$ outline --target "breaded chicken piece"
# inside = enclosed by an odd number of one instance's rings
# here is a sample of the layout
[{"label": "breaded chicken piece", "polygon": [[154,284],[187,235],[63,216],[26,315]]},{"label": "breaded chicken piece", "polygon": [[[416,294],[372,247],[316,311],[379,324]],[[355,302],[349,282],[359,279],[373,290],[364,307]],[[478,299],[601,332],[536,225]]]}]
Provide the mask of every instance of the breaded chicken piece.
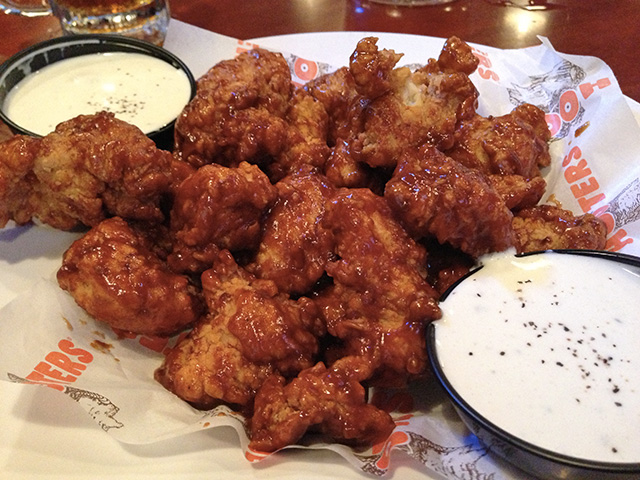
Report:
[{"label": "breaded chicken piece", "polygon": [[[56,130],[41,139],[27,142],[19,155],[10,152],[1,156],[12,164],[13,173],[28,180],[21,185],[28,189],[22,193],[28,200],[22,205],[27,211],[14,211],[12,216],[24,224],[30,216],[59,229],[68,230],[81,225],[94,226],[109,216],[117,216],[140,221],[161,222],[164,218],[160,205],[170,186],[172,157],[170,153],[157,148],[154,142],[134,126],[117,119],[110,113],[102,112],[94,115],[82,115],[57,125]],[[23,144],[26,140],[10,140],[0,150],[15,149],[16,142]],[[6,192],[0,195],[16,196]],[[32,173],[27,172],[31,164]]]},{"label": "breaded chicken piece", "polygon": [[255,400],[254,414],[250,421],[251,437],[250,448],[259,451],[270,452],[298,442],[307,431],[321,432],[335,442],[346,443],[352,445],[374,445],[387,439],[395,427],[395,423],[389,414],[366,402],[366,392],[361,384],[371,373],[371,368],[365,360],[355,357],[345,357],[328,368],[322,362],[303,371],[287,385],[281,376],[271,376],[259,390]]},{"label": "breaded chicken piece", "polygon": [[250,361],[244,356],[242,346],[238,338],[231,334],[226,323],[228,319],[223,315],[207,315],[168,353],[160,367],[155,371],[155,379],[167,389],[183,400],[200,409],[209,409],[223,403],[242,406],[249,404],[253,399],[257,390],[274,371],[271,364],[256,364]]},{"label": "breaded chicken piece", "polygon": [[440,53],[438,59],[430,59],[422,69],[427,72],[443,72],[447,73],[456,72],[460,72],[470,76],[476,70],[479,64],[479,60],[474,54],[472,48],[458,37],[452,36],[446,40]]},{"label": "breaded chicken piece", "polygon": [[33,172],[34,164],[39,150],[40,140],[29,136],[17,135],[0,144],[0,228],[4,227],[10,219],[20,225],[28,223],[36,213],[38,206],[38,197],[36,189],[38,181]]},{"label": "breaded chicken piece", "polygon": [[338,188],[342,187],[351,188],[375,188],[375,182],[376,176],[371,168],[367,165],[359,161],[360,156],[358,152],[353,151],[349,142],[344,140],[340,139],[336,145],[332,148],[331,153],[324,166],[324,174],[333,186]]},{"label": "breaded chicken piece", "polygon": [[490,252],[502,251],[512,246],[514,241],[512,222],[513,215],[506,206],[504,200],[480,172],[467,168],[429,145],[416,149],[407,150],[400,159],[392,178],[387,184],[384,195],[396,215],[415,238],[435,237],[441,243],[447,243],[474,257]]},{"label": "breaded chicken piece", "polygon": [[322,224],[327,202],[334,190],[328,183],[327,179],[309,166],[303,169],[286,177],[276,184],[278,198],[265,220],[263,236],[255,259],[247,268],[259,278],[272,280],[281,292],[300,295],[309,291],[324,273],[326,264],[332,256],[333,246],[333,236]]},{"label": "breaded chicken piece", "polygon": [[368,99],[372,100],[380,96],[389,91],[392,87],[389,77],[395,66],[402,56],[402,54],[396,54],[395,51],[386,49],[378,50],[377,44],[378,38],[374,37],[365,37],[358,42],[355,49],[350,58],[349,67],[349,71],[353,76],[358,92]]},{"label": "breaded chicken piece", "polygon": [[290,101],[290,107],[285,118],[288,125],[286,142],[281,153],[272,160],[266,167],[270,178],[273,183],[307,165],[320,169],[324,167],[331,150],[327,144],[329,123],[328,115],[322,104],[302,88],[296,88]]},{"label": "breaded chicken piece", "polygon": [[[331,153],[324,166],[324,174],[335,187],[361,188],[368,187],[372,180],[372,173],[367,165],[362,163],[359,148],[353,148],[357,135],[361,133],[364,128],[364,112],[371,100],[365,94],[360,92],[360,88],[355,79],[351,68],[345,67],[319,77],[307,83],[304,88],[323,106],[328,115],[329,120],[328,127],[327,143],[331,149]],[[367,72],[362,58],[357,58],[358,67],[353,67],[359,77],[360,81],[375,75],[375,72]],[[386,88],[384,77],[377,88]],[[365,84],[361,90],[368,94],[367,89]],[[376,63],[372,58],[371,62]]]},{"label": "breaded chicken piece", "polygon": [[232,251],[256,249],[261,239],[261,218],[277,197],[277,191],[268,178],[256,165],[242,162],[236,169],[214,164],[203,166],[181,183],[176,192],[170,216],[170,226],[174,239],[174,249],[170,257],[169,262],[175,270],[200,273],[210,267],[212,258],[216,257],[220,249],[228,249]]},{"label": "breaded chicken piece", "polygon": [[[389,90],[374,99],[364,110],[364,129],[357,137],[356,146],[361,153],[363,161],[373,167],[395,167],[398,157],[405,148],[419,146],[425,143],[429,143],[440,149],[450,148],[453,144],[454,132],[458,122],[471,117],[475,112],[478,92],[466,73],[459,71],[437,71],[426,68],[412,72],[409,67],[401,67],[385,73],[385,80],[390,86]],[[384,62],[388,54],[384,50],[378,53]],[[373,52],[369,51],[368,56],[375,56]]]},{"label": "breaded chicken piece", "polygon": [[311,81],[305,87],[325,108],[330,118],[328,143],[334,150],[325,165],[325,174],[334,186],[354,188],[370,187],[377,182],[376,176],[369,167],[395,167],[397,158],[404,148],[430,142],[442,148],[451,146],[456,123],[462,119],[471,117],[475,111],[477,91],[467,76],[476,68],[478,62],[467,44],[454,37],[447,42],[438,60],[431,59],[426,67],[415,72],[406,67],[394,68],[401,56],[392,50],[378,49],[376,37],[366,37],[359,42],[350,59],[350,65]]},{"label": "breaded chicken piece", "polygon": [[261,49],[254,49],[242,53],[234,59],[223,61],[211,68],[198,82],[196,95],[183,110],[175,124],[175,150],[178,157],[197,167],[214,162],[228,166],[236,166],[243,161],[260,163],[281,153],[285,147],[287,139],[287,124],[285,117],[288,110],[292,89],[291,75],[288,65],[281,54]]},{"label": "breaded chicken piece", "polygon": [[273,282],[256,278],[237,265],[230,253],[224,249],[214,261],[213,267],[202,274],[202,286],[208,310],[208,316],[196,325],[192,331],[170,351],[155,376],[164,387],[199,408],[208,408],[221,402],[247,406],[252,401],[256,391],[273,372],[293,377],[300,371],[313,365],[319,350],[317,338],[325,333],[314,303],[304,297],[297,301],[290,300],[286,295],[279,294]]},{"label": "breaded chicken piece", "polygon": [[521,210],[513,219],[513,226],[515,233],[515,245],[518,253],[552,249],[589,249],[604,250],[606,242],[607,230],[604,222],[590,213],[578,216],[569,211],[553,205],[541,205]]},{"label": "breaded chicken piece", "polygon": [[173,334],[193,324],[203,312],[203,305],[199,292],[185,276],[172,273],[156,252],[157,246],[149,241],[149,234],[129,225],[118,216],[103,221],[73,243],[63,256],[62,266],[56,274],[60,287],[68,291],[77,303],[98,321],[105,322],[114,328],[138,334],[153,335],[168,335]]},{"label": "breaded chicken piece", "polygon": [[327,263],[326,271],[333,280],[333,284],[321,292],[316,299],[322,309],[329,333],[341,340],[328,357],[330,364],[338,357],[352,355],[369,357],[376,367],[376,380],[394,385],[403,384],[407,379],[423,375],[427,369],[424,332],[427,324],[441,315],[436,302],[437,294],[426,281],[426,251],[413,241],[397,221],[385,200],[366,189],[340,190],[328,206],[324,224],[335,234],[337,260]]},{"label": "breaded chicken piece", "polygon": [[427,142],[441,149],[447,148],[453,144],[453,136],[457,122],[468,116],[473,111],[477,94],[474,86],[465,74],[459,73],[446,74],[442,73],[425,74],[421,72],[411,72],[408,67],[395,69],[392,77],[393,89],[370,104],[366,110],[364,131],[357,137],[363,161],[373,167],[395,167],[398,157],[405,148],[418,146]]},{"label": "breaded chicken piece", "polygon": [[348,67],[342,67],[334,72],[323,75],[307,83],[303,88],[308,92],[323,106],[329,117],[328,144],[332,148],[340,139],[349,140],[363,130],[363,111],[369,101],[365,96],[359,93],[354,77]]},{"label": "breaded chicken piece", "polygon": [[529,104],[522,104],[506,115],[486,118],[476,114],[470,119],[463,121],[454,134],[455,144],[446,151],[447,155],[468,167],[476,169],[486,174],[517,174],[529,180],[540,175],[540,168],[551,165],[548,144],[550,133],[545,118],[545,113],[537,107]]},{"label": "breaded chicken piece", "polygon": [[534,206],[541,200],[546,188],[546,182],[543,177],[535,176],[529,179],[517,174],[507,175],[495,175],[487,175],[489,182],[504,201],[508,209],[514,211]]}]

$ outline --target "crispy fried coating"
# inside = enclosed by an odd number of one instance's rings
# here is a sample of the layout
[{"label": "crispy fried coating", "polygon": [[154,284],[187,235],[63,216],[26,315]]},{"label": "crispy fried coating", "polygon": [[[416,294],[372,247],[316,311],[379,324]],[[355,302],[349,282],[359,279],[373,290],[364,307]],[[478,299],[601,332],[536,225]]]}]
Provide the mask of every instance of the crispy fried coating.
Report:
[{"label": "crispy fried coating", "polygon": [[162,197],[168,190],[170,183],[169,171],[172,158],[170,153],[156,148],[155,144],[136,127],[117,119],[110,113],[103,112],[93,115],[78,116],[57,126],[55,131],[43,138],[39,154],[34,167],[34,172],[38,178],[42,195],[42,202],[47,204],[46,213],[37,216],[43,221],[59,228],[70,228],[80,223],[90,226],[96,225],[109,214],[131,219],[159,222],[165,218],[160,208]]},{"label": "crispy fried coating", "polygon": [[394,421],[389,414],[366,402],[366,393],[361,384],[371,373],[366,361],[356,357],[345,357],[328,368],[322,362],[303,371],[287,385],[280,376],[271,376],[258,391],[255,402],[254,414],[250,421],[251,433],[250,448],[260,451],[274,451],[287,445],[297,443],[308,430],[321,432],[337,442],[359,445],[372,445],[386,440],[395,427]]},{"label": "crispy fried coating", "polygon": [[198,323],[190,333],[172,349],[155,375],[157,380],[176,395],[200,408],[208,408],[220,402],[245,405],[252,401],[257,390],[273,372],[292,377],[300,371],[313,365],[318,351],[318,338],[325,332],[314,303],[304,298],[294,301],[279,293],[273,281],[257,279],[238,265],[228,251],[224,250],[214,259],[213,267],[202,274],[202,285],[208,311],[206,319]]},{"label": "crispy fried coating", "polygon": [[436,72],[459,72],[470,75],[474,72],[479,64],[479,60],[474,54],[472,48],[467,44],[456,36],[452,36],[446,40],[437,60],[431,58],[423,68],[425,71]]},{"label": "crispy fried coating", "polygon": [[10,219],[20,225],[29,223],[37,210],[38,204],[38,197],[36,191],[38,181],[33,172],[33,168],[41,140],[28,136],[17,135],[0,144],[0,228],[4,227]]},{"label": "crispy fried coating", "polygon": [[274,281],[280,291],[300,295],[309,291],[324,273],[326,263],[332,256],[333,238],[330,232],[322,224],[327,202],[334,190],[329,184],[326,178],[315,170],[308,167],[298,172],[288,176],[276,184],[278,199],[265,219],[263,236],[255,260],[247,268],[258,277]]},{"label": "crispy fried coating", "polygon": [[[396,158],[405,147],[429,142],[441,148],[449,148],[453,143],[453,134],[457,122],[472,116],[475,110],[478,93],[468,76],[477,66],[477,60],[467,44],[454,37],[447,42],[438,60],[431,59],[426,67],[413,72],[408,67],[394,68],[401,56],[392,50],[378,49],[376,37],[366,37],[359,42],[350,59],[350,65],[308,83],[305,88],[323,104],[330,118],[329,145],[334,146],[341,140],[350,144],[331,166],[337,167],[334,172],[327,172],[328,178],[347,179],[350,172],[362,173],[353,168],[354,163],[362,161],[373,167],[395,167]],[[364,186],[364,181],[357,184],[339,181],[334,185],[355,187]]]},{"label": "crispy fried coating", "polygon": [[71,245],[64,255],[62,265],[57,274],[58,283],[63,289],[68,291],[79,305],[97,320],[108,324],[114,328],[139,334],[152,335],[168,335],[178,332],[198,320],[204,308],[198,290],[191,285],[187,277],[173,273],[153,250],[157,248],[150,243],[148,233],[142,233],[117,216],[100,223]]},{"label": "crispy fried coating", "polygon": [[600,219],[589,213],[580,216],[576,216],[571,212],[554,205],[541,205],[521,210],[513,219],[513,225],[515,233],[515,245],[518,253],[552,249],[592,249],[601,250],[605,248],[607,231],[604,222]]},{"label": "crispy fried coating", "polygon": [[529,179],[540,175],[540,168],[550,165],[550,158],[548,144],[550,134],[545,118],[545,113],[537,107],[529,104],[522,104],[506,115],[495,117],[483,117],[477,114],[470,119],[463,121],[454,134],[455,145],[446,151],[447,155],[468,167],[476,169],[486,174],[517,174]]},{"label": "crispy fried coating", "polygon": [[354,154],[349,142],[344,140],[340,139],[334,147],[324,166],[324,173],[333,186],[338,188],[342,187],[351,188],[360,188],[369,187],[374,176],[369,166],[359,161],[359,153]]},{"label": "crispy fried coating", "polygon": [[[94,115],[82,115],[62,123],[51,133],[39,140],[11,140],[0,148],[4,150],[15,148],[16,142],[23,144],[19,155],[10,153],[5,158],[11,157],[14,171],[13,178],[23,178],[22,186],[30,189],[23,192],[26,200],[13,215],[20,223],[25,223],[31,216],[58,229],[69,230],[81,225],[94,226],[109,216],[119,216],[135,220],[159,222],[165,219],[160,206],[171,185],[171,154],[156,147],[155,143],[134,126],[117,119],[110,113],[102,112]],[[4,195],[14,196],[8,191]]]},{"label": "crispy fried coating", "polygon": [[175,127],[175,152],[180,158],[197,167],[214,162],[228,166],[235,166],[244,161],[260,163],[281,153],[287,142],[287,123],[285,119],[292,90],[291,76],[288,65],[281,54],[261,49],[254,49],[242,53],[232,60],[222,61],[210,69],[198,82],[196,95],[178,117]]},{"label": "crispy fried coating", "polygon": [[266,166],[270,178],[274,183],[288,175],[307,165],[322,169],[331,151],[327,143],[329,123],[328,115],[322,104],[302,88],[296,88],[290,100],[290,106],[286,116],[288,128],[286,142],[281,153],[271,162]]},{"label": "crispy fried coating", "polygon": [[201,272],[210,267],[211,259],[216,257],[220,249],[228,249],[234,251],[257,248],[261,237],[261,219],[263,214],[277,197],[277,191],[268,178],[256,165],[242,162],[236,169],[215,164],[203,166],[181,183],[177,189],[170,217],[171,231],[175,237],[174,250],[169,260],[173,268],[179,271]]},{"label": "crispy fried coating", "polygon": [[504,201],[506,206],[510,210],[518,210],[534,206],[541,200],[546,188],[546,182],[543,177],[537,176],[527,179],[520,175],[512,174],[514,175],[487,175],[489,182]]},{"label": "crispy fried coating", "polygon": [[388,92],[377,98],[366,108],[364,130],[357,137],[363,161],[373,167],[395,167],[398,158],[405,148],[429,143],[440,149],[447,149],[453,144],[454,134],[457,123],[473,114],[477,97],[477,90],[466,74],[458,72],[449,73],[439,72],[411,71],[407,66],[393,70],[390,80],[392,87]]},{"label": "crispy fried coating", "polygon": [[512,215],[502,198],[481,173],[467,168],[427,144],[419,149],[407,150],[401,158],[392,178],[387,184],[384,195],[394,211],[411,234],[416,238],[433,236],[441,243],[448,243],[466,253],[476,257],[489,252],[502,251],[513,245]]},{"label": "crispy fried coating", "polygon": [[244,357],[241,343],[229,330],[224,315],[207,315],[191,330],[186,338],[182,340],[168,353],[159,369],[155,373],[155,379],[167,389],[183,400],[200,409],[208,409],[220,404],[245,405],[252,401],[256,392],[268,377],[273,374],[273,367],[269,364],[255,364]]},{"label": "crispy fried coating", "polygon": [[397,54],[392,50],[383,49],[379,51],[376,44],[379,38],[374,37],[366,37],[358,42],[355,49],[350,58],[349,69],[354,79],[358,92],[369,99],[374,99],[389,91],[392,87],[389,77],[393,69],[402,56],[402,54]]},{"label": "crispy fried coating", "polygon": [[364,118],[363,113],[364,109],[370,101],[358,91],[354,77],[348,67],[342,67],[334,72],[323,75],[307,83],[304,88],[323,106],[329,118],[327,143],[331,148],[340,140],[349,140],[362,131]]},{"label": "crispy fried coating", "polygon": [[231,333],[241,340],[246,357],[255,362],[265,363],[270,362],[284,375],[294,374],[312,365],[312,357],[318,353],[317,339],[325,334],[325,328],[312,301],[303,297],[297,301],[293,301],[285,294],[280,293],[272,281],[259,279],[239,266],[227,251],[222,251],[214,263],[213,268],[203,273],[202,278],[203,289],[208,308],[211,313],[221,312],[226,314],[228,326]]},{"label": "crispy fried coating", "polygon": [[337,261],[329,262],[326,268],[334,283],[320,293],[317,299],[326,320],[328,332],[341,340],[341,345],[331,355],[333,360],[339,356],[369,356],[377,367],[376,377],[395,385],[404,383],[407,379],[424,374],[427,367],[427,361],[424,342],[424,330],[428,322],[441,316],[436,301],[437,294],[426,281],[426,251],[413,241],[394,217],[385,200],[366,189],[345,190],[339,192],[328,206],[325,223],[335,234]]},{"label": "crispy fried coating", "polygon": [[457,39],[452,40],[438,61],[431,59],[429,66],[413,72],[408,67],[394,68],[401,56],[392,50],[378,49],[376,37],[367,37],[360,41],[351,57],[349,68],[343,68],[312,81],[305,88],[324,106],[330,118],[328,144],[335,147],[325,166],[325,173],[335,186],[357,188],[368,186],[372,180],[371,172],[360,164],[372,167],[395,167],[398,157],[405,148],[429,142],[440,148],[451,148],[456,123],[474,115],[478,92],[466,74],[476,69],[477,63],[469,46]]},{"label": "crispy fried coating", "polygon": [[478,92],[464,71],[469,69],[465,54],[459,53],[460,60],[454,53],[466,46],[466,56],[473,56],[468,46],[462,42],[455,43],[457,50],[450,48],[450,54],[441,54],[443,62],[433,60],[424,68],[413,71],[408,67],[392,68],[399,58],[393,51],[377,49],[375,37],[360,41],[352,58],[350,70],[359,91],[373,96],[363,112],[364,124],[355,144],[362,155],[362,161],[373,167],[395,167],[398,157],[405,148],[429,143],[441,149],[453,146],[453,136],[457,122],[471,117],[475,112]]}]

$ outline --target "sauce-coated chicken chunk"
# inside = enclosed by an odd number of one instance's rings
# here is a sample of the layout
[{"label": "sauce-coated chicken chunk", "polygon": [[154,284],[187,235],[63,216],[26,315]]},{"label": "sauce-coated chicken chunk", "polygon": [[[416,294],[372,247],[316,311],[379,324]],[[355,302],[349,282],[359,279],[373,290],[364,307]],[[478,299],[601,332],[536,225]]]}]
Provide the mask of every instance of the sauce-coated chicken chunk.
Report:
[{"label": "sauce-coated chicken chunk", "polygon": [[95,226],[107,217],[115,215],[136,220],[159,222],[164,218],[161,205],[170,188],[172,156],[169,152],[161,150],[140,129],[116,118],[110,113],[102,112],[97,114],[79,116],[58,125],[54,131],[41,139],[30,139],[18,137],[0,145],[0,198],[5,197],[8,203],[0,206],[0,220],[3,226],[8,218],[24,224],[34,217],[58,229],[69,230],[82,225]]},{"label": "sauce-coated chicken chunk", "polygon": [[332,441],[356,445],[371,445],[385,440],[395,428],[395,424],[390,414],[366,402],[366,392],[361,384],[371,373],[371,369],[365,360],[355,357],[345,357],[328,368],[321,362],[301,373],[287,385],[284,378],[277,376],[270,377],[257,393],[255,404],[255,412],[250,422],[251,430],[251,448],[260,451],[273,451],[299,441],[308,430],[324,433]]},{"label": "sauce-coated chicken chunk", "polygon": [[261,49],[254,49],[238,55],[235,59],[223,61],[211,68],[198,82],[197,93],[178,118],[175,125],[176,153],[181,159],[197,167],[214,162],[228,166],[235,166],[244,160],[259,164],[266,157],[275,156],[283,150],[287,137],[287,124],[284,118],[288,109],[292,90],[291,75],[287,64],[282,55]]},{"label": "sauce-coated chicken chunk", "polygon": [[513,245],[512,215],[502,198],[489,182],[486,177],[476,170],[469,169],[429,145],[418,149],[407,150],[401,158],[392,178],[386,185],[385,197],[408,230],[415,238],[434,237],[441,243],[448,243],[466,253],[475,256],[495,251],[502,251]]},{"label": "sauce-coated chicken chunk", "polygon": [[326,266],[328,275],[333,279],[333,284],[318,294],[317,303],[321,305],[329,333],[342,341],[328,352],[330,359],[351,355],[369,357],[376,367],[375,377],[380,381],[395,385],[405,383],[407,379],[423,375],[427,369],[424,333],[427,324],[441,315],[436,302],[437,295],[426,280],[426,253],[422,247],[414,242],[395,219],[385,200],[366,189],[344,189],[335,196],[328,208],[325,224],[334,233],[337,259]]},{"label": "sauce-coated chicken chunk", "polygon": [[314,305],[306,299],[295,301],[280,293],[272,281],[258,279],[238,265],[228,251],[221,251],[213,261],[213,267],[202,274],[202,284],[208,312],[206,318],[197,324],[193,330],[171,350],[156,373],[156,379],[176,395],[200,408],[209,408],[221,402],[242,405],[252,402],[256,391],[273,372],[291,376],[313,365],[319,350],[318,339],[325,331]]},{"label": "sauce-coated chicken chunk", "polygon": [[[373,167],[395,167],[398,157],[406,147],[416,147],[428,142],[438,148],[447,148],[452,145],[454,132],[459,121],[469,118],[474,115],[478,92],[466,73],[459,71],[437,71],[431,63],[427,68],[413,71],[408,67],[395,68],[381,73],[389,87],[385,92],[373,99],[364,111],[364,128],[357,138],[357,145],[361,152],[363,161]],[[387,54],[384,50],[378,53],[382,58],[381,62],[388,64]],[[374,56],[371,46],[365,43],[367,50],[367,57]],[[376,83],[380,83],[379,78],[374,76]]]},{"label": "sauce-coated chicken chunk", "polygon": [[550,135],[545,118],[545,113],[537,107],[529,104],[522,104],[506,115],[495,117],[484,117],[477,115],[461,123],[454,135],[455,145],[445,153],[467,167],[476,169],[486,174],[517,174],[529,179],[540,175],[540,168],[549,166],[550,160],[548,143]]},{"label": "sauce-coated chicken chunk", "polygon": [[175,270],[200,273],[210,267],[212,259],[216,258],[220,249],[227,249],[233,251],[252,249],[257,246],[261,238],[261,218],[277,197],[277,191],[268,178],[257,166],[242,162],[236,169],[214,164],[203,166],[181,183],[176,192],[170,216],[171,230],[175,238],[173,251],[168,260]]},{"label": "sauce-coated chicken chunk", "polygon": [[96,319],[124,331],[148,335],[167,335],[176,333],[196,322],[204,310],[199,292],[185,276],[172,272],[156,252],[157,247],[151,243],[151,237],[146,226],[132,227],[118,216],[102,222],[72,244],[63,257],[63,263],[57,274],[59,285],[70,293],[76,302]]},{"label": "sauce-coated chicken chunk", "polygon": [[313,169],[305,169],[295,174],[289,175],[276,184],[278,198],[265,220],[263,236],[255,260],[247,267],[260,278],[273,280],[281,291],[299,295],[308,292],[324,274],[326,264],[333,255],[333,238],[329,230],[322,225],[327,203],[334,190],[328,183],[326,178]]},{"label": "sauce-coated chicken chunk", "polygon": [[516,247],[519,252],[537,251],[551,249],[592,249],[601,250],[605,248],[606,240],[606,225],[602,220],[591,214],[575,215],[569,211],[553,205],[540,205],[521,210],[513,219],[516,243]]}]

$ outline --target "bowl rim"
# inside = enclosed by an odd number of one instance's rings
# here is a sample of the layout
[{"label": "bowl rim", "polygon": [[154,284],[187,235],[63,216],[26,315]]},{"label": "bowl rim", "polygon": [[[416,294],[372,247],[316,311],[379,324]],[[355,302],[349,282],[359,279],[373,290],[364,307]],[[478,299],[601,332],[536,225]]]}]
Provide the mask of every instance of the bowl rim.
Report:
[{"label": "bowl rim", "polygon": [[[513,435],[495,424],[476,411],[456,390],[449,381],[438,359],[436,340],[437,320],[427,325],[426,344],[427,352],[432,369],[438,381],[445,391],[449,399],[454,405],[483,429],[502,441],[541,459],[568,467],[582,469],[593,473],[632,474],[640,474],[640,462],[612,462],[591,460],[559,453],[538,446]],[[640,268],[640,257],[622,253],[609,251],[585,249],[550,249],[514,254],[517,258],[550,253],[554,253],[594,257]],[[482,269],[483,265],[478,265],[451,285],[440,298],[440,302],[444,301],[459,284]]]},{"label": "bowl rim", "polygon": [[[190,93],[189,100],[194,99],[197,88],[197,82],[192,72],[183,60],[173,53],[162,47],[140,39],[114,34],[78,34],[57,37],[34,44],[16,53],[0,64],[0,84],[4,79],[7,73],[24,59],[42,52],[53,50],[59,46],[91,46],[105,49],[98,51],[92,51],[63,57],[47,65],[49,65],[65,59],[98,53],[110,53],[109,46],[120,47],[125,50],[112,50],[118,52],[139,53],[153,57],[163,61],[184,72],[190,85]],[[32,132],[11,120],[5,113],[3,107],[4,99],[0,104],[0,119],[15,133],[38,137],[43,136]],[[153,136],[161,134],[171,127],[175,121],[175,119],[150,132],[144,132],[148,136]]]}]

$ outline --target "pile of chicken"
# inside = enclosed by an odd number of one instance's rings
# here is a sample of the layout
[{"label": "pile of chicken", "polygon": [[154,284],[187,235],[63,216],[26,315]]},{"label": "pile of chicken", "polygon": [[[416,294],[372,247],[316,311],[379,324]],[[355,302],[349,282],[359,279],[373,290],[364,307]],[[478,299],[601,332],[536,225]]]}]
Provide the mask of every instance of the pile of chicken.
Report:
[{"label": "pile of chicken", "polygon": [[478,93],[469,78],[478,63],[468,45],[452,36],[438,57],[415,71],[395,66],[402,55],[378,49],[375,37],[360,40],[347,66],[298,88],[292,85],[289,68],[282,56],[258,48],[216,65],[199,81],[197,94],[176,121],[174,152],[160,150],[136,128],[105,113],[73,118],[42,139],[15,136],[0,146],[0,226],[11,219],[20,224],[36,219],[61,229],[91,227],[65,254],[57,281],[89,314],[117,329],[151,335],[171,335],[190,329],[169,353],[156,373],[157,382],[197,408],[207,409],[223,403],[245,411],[252,448],[268,452],[299,441],[308,430],[339,442],[366,446],[385,439],[395,427],[391,415],[367,402],[366,388],[376,386],[398,387],[429,374],[424,335],[426,325],[439,317],[438,296],[485,253],[514,248],[519,252],[552,248],[604,248],[606,232],[603,223],[590,214],[578,217],[556,205],[538,205],[546,186],[539,169],[550,164],[547,127],[542,110],[524,103],[502,117],[481,117],[476,111]]}]

